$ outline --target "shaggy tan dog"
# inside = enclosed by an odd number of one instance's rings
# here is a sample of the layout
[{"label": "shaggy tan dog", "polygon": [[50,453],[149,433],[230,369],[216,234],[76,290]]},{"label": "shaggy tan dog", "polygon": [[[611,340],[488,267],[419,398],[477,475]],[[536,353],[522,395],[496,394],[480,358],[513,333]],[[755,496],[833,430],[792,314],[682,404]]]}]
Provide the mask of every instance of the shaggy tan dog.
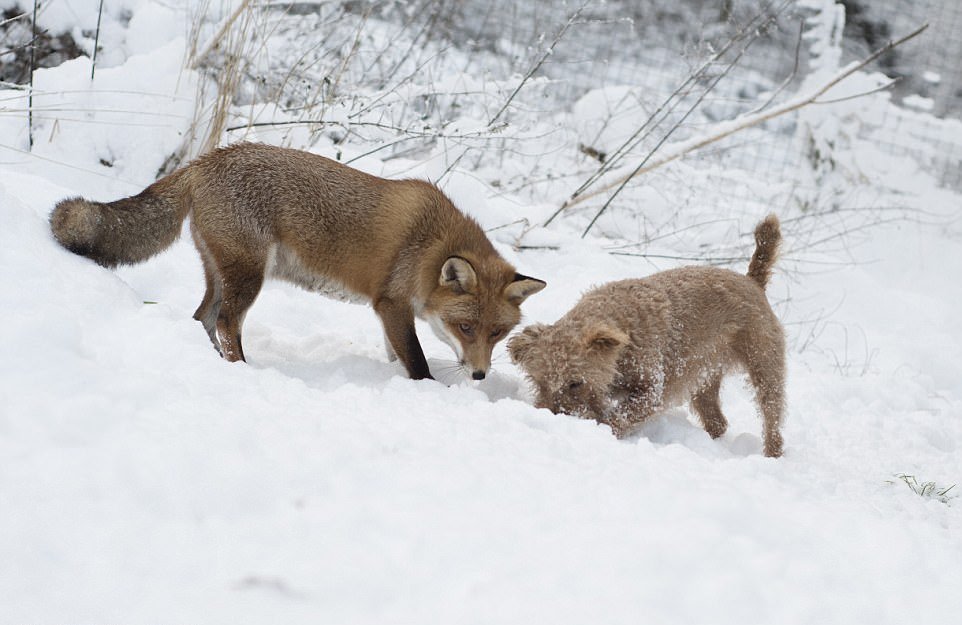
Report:
[{"label": "shaggy tan dog", "polygon": [[646,278],[611,282],[586,293],[573,309],[553,325],[530,325],[507,343],[512,360],[522,368],[536,388],[536,406],[605,423],[620,437],[656,412],[688,401],[713,439],[725,433],[728,424],[719,404],[719,388],[723,375],[743,367],[755,389],[757,402],[764,420],[764,455],[780,457],[783,443],[779,428],[784,406],[785,347],[783,331],[764,294],[781,238],[778,219],[772,214],[755,227],[756,247],[746,276],[725,269],[710,267],[685,267],[661,272]]}]

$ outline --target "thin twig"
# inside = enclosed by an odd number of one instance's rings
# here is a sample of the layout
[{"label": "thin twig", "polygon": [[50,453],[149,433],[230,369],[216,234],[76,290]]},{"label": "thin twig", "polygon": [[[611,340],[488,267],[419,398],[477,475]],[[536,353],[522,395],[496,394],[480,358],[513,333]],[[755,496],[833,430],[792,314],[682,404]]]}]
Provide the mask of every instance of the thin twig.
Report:
[{"label": "thin twig", "polygon": [[793,67],[790,73],[780,85],[774,90],[766,101],[756,108],[748,112],[748,114],[754,114],[760,112],[768,107],[777,97],[794,79],[797,75],[800,62],[800,52],[804,31],[804,20],[799,24],[799,31],[796,43]]},{"label": "thin twig", "polygon": [[124,179],[112,174],[108,175],[97,171],[91,170],[64,162],[49,158],[0,143],[0,148],[6,149],[29,157],[85,173],[91,175],[126,184],[133,188],[142,189],[144,185],[142,182],[136,182]]},{"label": "thin twig", "polygon": [[746,256],[722,257],[702,256],[690,256],[670,255],[643,253],[639,253],[616,251],[610,251],[609,255],[647,258],[651,258],[686,261],[686,262],[693,261],[709,263],[726,263],[743,262],[749,258]]},{"label": "thin twig", "polygon": [[[435,60],[435,55],[424,61],[413,69],[410,73],[399,80],[391,89],[383,91],[360,109],[349,114],[347,118],[353,119],[371,110],[378,103],[388,96],[396,93],[400,87],[420,74],[422,69],[429,63]],[[444,50],[438,52],[439,56]]]},{"label": "thin twig", "polygon": [[461,154],[457,158],[453,160],[435,181],[433,181],[435,185],[439,185],[444,178],[455,168],[465,155],[471,150],[470,146],[461,152]]},{"label": "thin twig", "polygon": [[[61,90],[53,91],[37,90],[36,93],[43,95],[55,94],[59,95],[76,94],[116,94],[145,96],[163,98],[167,100],[193,101],[193,98],[171,94],[156,93],[144,91],[130,90],[98,89],[84,89],[80,90]],[[25,93],[29,90],[25,85],[20,85],[12,82],[0,81],[0,88],[14,90],[19,90]],[[0,98],[0,102],[10,101],[17,99],[23,99],[26,95],[21,94],[4,98]]]},{"label": "thin twig", "polygon": [[33,127],[33,96],[34,74],[35,62],[36,42],[37,36],[36,23],[39,0],[33,0],[33,11],[31,27],[32,31],[32,44],[30,48],[30,68],[29,85],[28,108],[28,133],[29,147],[31,151],[34,144]]},{"label": "thin twig", "polygon": [[490,134],[496,134],[500,128],[480,130],[458,134],[444,134],[439,130],[432,130],[428,127],[423,130],[412,129],[394,125],[377,122],[366,122],[356,121],[346,122],[339,120],[329,120],[320,119],[316,120],[289,120],[261,122],[232,126],[225,129],[227,131],[249,128],[298,125],[323,125],[327,124],[339,126],[345,129],[356,126],[363,126],[392,131],[409,135],[413,138],[444,138],[459,139],[480,137]]},{"label": "thin twig", "polygon": [[901,79],[897,77],[892,79],[888,82],[875,88],[849,96],[841,97],[828,100],[816,100],[810,103],[813,105],[833,104],[856,99],[889,89],[897,83]]},{"label": "thin twig", "polygon": [[[397,60],[387,72],[385,76],[392,76],[398,72],[411,55],[415,49],[419,48],[418,43],[422,36],[432,31],[442,13],[446,9],[441,2],[439,5],[430,0],[427,4],[432,6],[430,18],[423,24],[415,35],[410,41],[406,50]],[[406,31],[408,26],[413,22],[413,15],[411,20],[404,25],[401,32]],[[387,49],[393,49],[393,47],[383,49],[381,53],[374,62],[377,62]],[[381,85],[381,88],[387,87],[385,80]]]},{"label": "thin twig", "polygon": [[0,27],[3,27],[10,23],[15,21],[26,17],[27,13],[23,12],[6,19],[0,21]]},{"label": "thin twig", "polygon": [[518,224],[522,224],[527,226],[529,223],[527,218],[521,218],[516,220],[496,226],[489,228],[485,229],[485,232],[488,233],[496,231],[513,226]]},{"label": "thin twig", "polygon": [[608,250],[614,251],[643,246],[647,246],[656,241],[681,234],[683,232],[694,229],[701,228],[711,225],[733,221],[730,217],[721,219],[713,219],[691,224],[683,227],[677,228],[669,232],[665,232],[652,236],[646,236],[644,241],[624,244],[606,248]]},{"label": "thin twig", "polygon": [[[107,114],[130,114],[145,117],[161,117],[177,119],[183,118],[183,116],[178,114],[162,112],[115,109],[99,109],[92,107],[79,107],[75,108],[61,107],[41,107],[35,107],[31,110],[38,113],[65,112]],[[2,109],[4,113],[21,113],[25,111],[29,112],[31,109],[13,108],[6,108]]]},{"label": "thin twig", "polygon": [[190,64],[190,69],[197,69],[207,56],[220,42],[240,15],[246,10],[252,0],[242,0],[241,4],[235,10],[224,23],[215,36],[211,38],[199,54],[193,58]]},{"label": "thin twig", "polygon": [[91,80],[93,80],[95,72],[98,47],[99,45],[99,38],[103,8],[103,0],[100,0],[99,5],[97,23],[95,33],[95,38],[91,62]]},{"label": "thin twig", "polygon": [[571,14],[566,22],[542,56],[530,69],[505,102],[495,115],[489,121],[487,126],[492,126],[506,110],[512,101],[532,76],[544,64],[548,57],[552,55],[555,48],[564,36],[573,23],[580,15],[591,0],[586,0],[576,11]]},{"label": "thin twig", "polygon": [[446,135],[441,133],[434,133],[410,131],[409,136],[403,136],[397,139],[381,145],[373,149],[345,161],[346,165],[362,158],[409,140],[423,138],[436,139],[460,139],[479,138],[489,134],[489,130],[485,129],[466,133]]},{"label": "thin twig", "polygon": [[360,46],[361,37],[365,26],[369,18],[371,9],[370,8],[365,10],[355,32],[355,36],[350,50],[343,60],[330,83],[327,92],[328,97],[324,98],[324,105],[329,104],[335,96],[341,80],[351,61],[355,56]]}]

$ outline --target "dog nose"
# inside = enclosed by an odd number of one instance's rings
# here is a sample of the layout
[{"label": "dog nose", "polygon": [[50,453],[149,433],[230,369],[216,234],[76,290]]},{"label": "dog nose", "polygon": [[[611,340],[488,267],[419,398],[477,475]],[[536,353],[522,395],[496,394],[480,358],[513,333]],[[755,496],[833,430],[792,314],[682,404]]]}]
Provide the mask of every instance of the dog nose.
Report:
[{"label": "dog nose", "polygon": [[486,376],[485,372],[483,371],[477,370],[472,373],[472,378],[475,380],[483,380]]}]

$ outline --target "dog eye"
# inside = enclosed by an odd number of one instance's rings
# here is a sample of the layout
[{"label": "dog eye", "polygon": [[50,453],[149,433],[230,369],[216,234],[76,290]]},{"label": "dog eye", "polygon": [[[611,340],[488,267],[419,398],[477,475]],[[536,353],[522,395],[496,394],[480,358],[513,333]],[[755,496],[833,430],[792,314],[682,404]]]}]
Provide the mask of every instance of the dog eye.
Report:
[{"label": "dog eye", "polygon": [[582,387],[584,383],[582,382],[584,381],[571,381],[573,382],[569,382],[567,386],[568,390],[573,391],[578,389]]},{"label": "dog eye", "polygon": [[473,336],[474,331],[471,325],[463,323],[461,323],[458,327],[461,332],[466,336]]}]

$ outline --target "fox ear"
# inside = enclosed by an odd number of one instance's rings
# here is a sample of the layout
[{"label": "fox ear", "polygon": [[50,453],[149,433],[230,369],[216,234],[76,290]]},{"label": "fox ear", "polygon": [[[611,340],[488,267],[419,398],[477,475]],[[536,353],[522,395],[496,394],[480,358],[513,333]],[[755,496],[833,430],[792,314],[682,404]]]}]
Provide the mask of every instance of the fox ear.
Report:
[{"label": "fox ear", "polygon": [[589,350],[601,354],[619,353],[621,348],[629,342],[629,336],[621,331],[606,324],[598,324],[588,328],[584,335],[584,339],[586,346]]},{"label": "fox ear", "polygon": [[524,360],[530,349],[533,346],[539,341],[542,335],[547,328],[544,324],[534,324],[524,328],[521,333],[517,334],[510,339],[507,344],[507,349],[513,363],[518,364]]},{"label": "fox ear", "polygon": [[513,281],[506,286],[504,290],[504,295],[509,302],[515,305],[520,305],[529,296],[542,290],[547,284],[543,281],[516,273]]},{"label": "fox ear", "polygon": [[471,264],[463,258],[456,256],[452,256],[446,260],[441,269],[439,283],[441,286],[445,286],[460,293],[470,293],[475,291],[477,283],[477,279],[475,271]]}]

